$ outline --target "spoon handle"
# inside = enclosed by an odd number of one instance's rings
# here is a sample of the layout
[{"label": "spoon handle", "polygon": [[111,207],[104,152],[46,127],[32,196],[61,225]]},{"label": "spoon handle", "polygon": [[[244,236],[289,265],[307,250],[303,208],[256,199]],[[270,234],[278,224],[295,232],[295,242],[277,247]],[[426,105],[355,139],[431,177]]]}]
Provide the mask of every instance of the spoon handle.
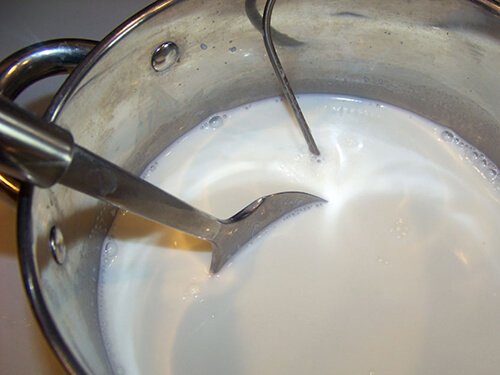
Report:
[{"label": "spoon handle", "polygon": [[72,160],[73,138],[69,132],[59,127],[37,118],[33,115],[19,107],[9,100],[0,95],[0,167],[2,171],[22,181],[42,187],[49,187],[56,183],[65,172]]},{"label": "spoon handle", "polygon": [[222,225],[216,218],[195,208],[175,197],[106,160],[75,144],[71,133],[60,127],[37,118],[8,100],[0,96],[0,171],[26,182],[45,188],[58,183],[109,203],[115,206],[206,240],[213,240],[220,230]]},{"label": "spoon handle", "polygon": [[120,168],[106,160],[75,144],[73,151],[73,157],[72,162],[59,182],[68,187],[108,202],[117,207],[127,210],[151,220],[164,224],[202,239],[211,240],[218,234],[222,225],[216,218],[191,206],[183,201],[130,173]]}]

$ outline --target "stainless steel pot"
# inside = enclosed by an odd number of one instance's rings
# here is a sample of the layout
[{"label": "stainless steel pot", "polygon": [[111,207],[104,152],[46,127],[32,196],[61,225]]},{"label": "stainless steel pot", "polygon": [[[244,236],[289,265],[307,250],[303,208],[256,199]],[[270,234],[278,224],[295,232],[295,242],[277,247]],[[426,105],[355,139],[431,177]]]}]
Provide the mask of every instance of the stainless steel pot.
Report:
[{"label": "stainless steel pot", "polygon": [[[21,52],[2,65],[0,91],[13,96],[25,85],[45,75],[68,69],[86,55],[55,97],[46,115],[48,119],[70,129],[80,144],[135,173],[140,172],[159,152],[210,114],[249,102],[279,94],[279,87],[266,55],[259,29],[263,1],[172,0],[157,2],[124,23],[87,54],[92,45],[73,41],[38,46],[40,54],[30,49]],[[414,1],[392,0],[334,0],[279,0],[275,8],[272,25],[279,31],[275,39],[282,62],[297,93],[322,92],[352,95],[384,101],[417,113],[452,129],[487,154],[494,163],[500,165],[500,5],[496,0],[426,0]],[[34,309],[49,341],[69,372],[103,374],[112,372],[100,330],[97,300],[101,244],[116,212],[95,200],[59,186],[46,191],[23,186],[19,198],[19,244],[23,278]],[[25,67],[45,67],[27,75],[16,76]],[[64,60],[75,52],[79,53],[76,60]]]}]

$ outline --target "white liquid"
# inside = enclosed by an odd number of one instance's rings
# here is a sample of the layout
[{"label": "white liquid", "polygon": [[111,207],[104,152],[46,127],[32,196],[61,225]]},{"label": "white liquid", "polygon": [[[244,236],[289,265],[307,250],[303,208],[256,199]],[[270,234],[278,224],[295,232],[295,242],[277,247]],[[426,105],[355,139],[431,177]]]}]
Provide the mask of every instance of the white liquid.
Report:
[{"label": "white liquid", "polygon": [[299,99],[322,154],[319,162],[309,155],[301,135],[282,102],[273,99],[256,103],[212,117],[159,157],[145,174],[148,180],[186,201],[221,218],[228,217],[258,197],[275,192],[294,190],[316,194],[329,201],[276,224],[235,258],[217,277],[208,276],[210,255],[208,244],[129,214],[118,217],[104,248],[100,287],[101,319],[107,343],[117,373],[136,374],[461,374],[500,374],[500,192],[494,166],[468,147],[455,142],[447,130],[410,113],[373,102],[322,95],[305,95]]}]

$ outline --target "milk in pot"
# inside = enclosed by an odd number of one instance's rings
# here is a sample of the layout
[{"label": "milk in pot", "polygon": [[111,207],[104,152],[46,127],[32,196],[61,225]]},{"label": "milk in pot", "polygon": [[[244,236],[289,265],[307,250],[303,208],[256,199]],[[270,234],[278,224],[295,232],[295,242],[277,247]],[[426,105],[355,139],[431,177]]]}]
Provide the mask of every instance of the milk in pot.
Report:
[{"label": "milk in pot", "polygon": [[319,159],[311,156],[285,104],[276,97],[213,115],[157,157],[145,172],[143,178],[216,217],[226,218],[258,197],[282,191],[302,191],[317,195],[329,201],[286,217],[257,237],[217,275],[209,275],[210,244],[128,213],[119,214],[103,246],[99,293],[101,324],[107,348],[117,374],[496,374],[500,368],[500,179],[497,168],[484,155],[449,130],[416,115],[389,105],[357,98],[318,94],[301,95],[299,100],[321,152]]}]

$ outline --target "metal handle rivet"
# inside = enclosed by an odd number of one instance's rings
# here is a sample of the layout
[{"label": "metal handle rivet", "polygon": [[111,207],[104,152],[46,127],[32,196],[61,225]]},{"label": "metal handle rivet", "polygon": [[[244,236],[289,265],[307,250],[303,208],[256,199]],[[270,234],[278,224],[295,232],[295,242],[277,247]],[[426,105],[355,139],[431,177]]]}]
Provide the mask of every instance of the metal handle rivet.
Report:
[{"label": "metal handle rivet", "polygon": [[64,239],[63,235],[61,231],[57,226],[53,226],[50,231],[49,247],[53,257],[58,264],[63,264],[65,260],[66,254],[66,248],[64,243]]},{"label": "metal handle rivet", "polygon": [[153,53],[151,61],[151,65],[154,70],[158,72],[164,71],[172,66],[178,60],[179,56],[179,49],[177,45],[173,42],[165,42],[156,48]]}]

